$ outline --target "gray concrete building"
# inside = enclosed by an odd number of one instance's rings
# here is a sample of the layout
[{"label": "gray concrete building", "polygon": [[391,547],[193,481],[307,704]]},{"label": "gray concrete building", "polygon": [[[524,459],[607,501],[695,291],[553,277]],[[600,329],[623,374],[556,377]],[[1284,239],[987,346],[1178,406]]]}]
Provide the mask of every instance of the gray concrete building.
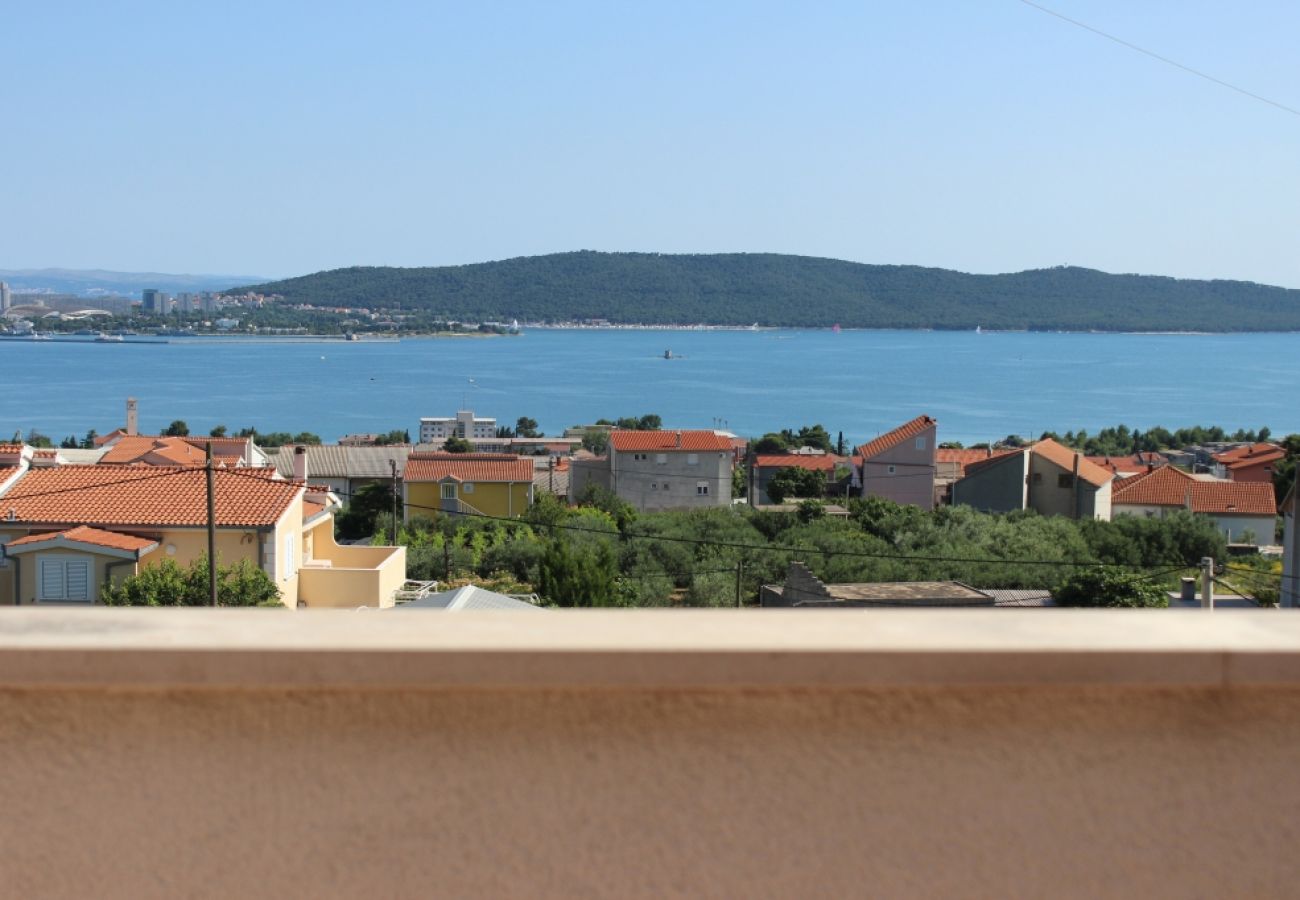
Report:
[{"label": "gray concrete building", "polygon": [[640,511],[717,507],[730,505],[733,461],[731,441],[711,431],[615,431],[611,432],[607,455],[589,460],[575,460],[571,465],[570,498],[580,497],[589,483],[612,491]]}]

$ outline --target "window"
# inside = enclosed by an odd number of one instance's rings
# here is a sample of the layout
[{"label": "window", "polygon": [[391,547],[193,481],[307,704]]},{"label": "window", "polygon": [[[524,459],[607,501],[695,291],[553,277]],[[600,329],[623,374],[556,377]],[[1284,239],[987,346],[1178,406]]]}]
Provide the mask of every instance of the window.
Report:
[{"label": "window", "polygon": [[90,560],[72,557],[44,557],[39,559],[38,572],[37,601],[69,602],[92,602],[90,591]]},{"label": "window", "polygon": [[636,461],[644,461],[648,459],[648,455],[644,453],[634,453],[632,458]]},{"label": "window", "polygon": [[663,483],[662,484],[662,490],[667,491],[670,489],[669,483],[665,482]]},{"label": "window", "polygon": [[708,482],[702,481],[699,481],[696,486],[697,495],[709,495],[709,487]]},{"label": "window", "polygon": [[471,482],[465,482],[462,487],[463,492],[467,494],[473,493],[474,489],[474,484]]},{"label": "window", "polygon": [[698,455],[693,453],[687,455],[687,465],[698,465]]},{"label": "window", "polygon": [[295,573],[295,558],[294,547],[296,535],[288,533],[285,537],[284,580],[289,580]]},{"label": "window", "polygon": [[1034,484],[1038,484],[1042,482],[1042,472],[1034,472],[1032,476],[1032,481]]},{"label": "window", "polygon": [[1074,482],[1073,474],[1068,473],[1058,473],[1058,487],[1063,488],[1069,488],[1073,486]]},{"label": "window", "polygon": [[887,474],[892,475],[896,473],[896,465],[889,465],[887,468]]},{"label": "window", "polygon": [[915,449],[922,451],[926,449],[926,437],[922,436],[915,439]]},{"label": "window", "polygon": [[453,500],[457,499],[456,485],[453,483],[445,483],[441,485],[441,499],[446,500]]},{"label": "window", "polygon": [[660,454],[656,454],[655,461],[656,465],[663,465],[667,463],[667,454],[663,453],[658,453]]}]

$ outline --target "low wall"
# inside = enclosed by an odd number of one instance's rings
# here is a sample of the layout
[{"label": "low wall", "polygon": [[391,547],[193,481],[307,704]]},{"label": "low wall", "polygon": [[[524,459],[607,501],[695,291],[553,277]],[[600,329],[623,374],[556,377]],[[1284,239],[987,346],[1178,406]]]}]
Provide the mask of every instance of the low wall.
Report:
[{"label": "low wall", "polygon": [[721,896],[1275,896],[1293,892],[1299,879],[1296,750],[1300,742],[1300,620],[1284,612],[882,611],[549,612],[545,615],[259,610],[17,609],[0,611],[0,740],[9,762],[0,772],[0,881],[11,896]]}]

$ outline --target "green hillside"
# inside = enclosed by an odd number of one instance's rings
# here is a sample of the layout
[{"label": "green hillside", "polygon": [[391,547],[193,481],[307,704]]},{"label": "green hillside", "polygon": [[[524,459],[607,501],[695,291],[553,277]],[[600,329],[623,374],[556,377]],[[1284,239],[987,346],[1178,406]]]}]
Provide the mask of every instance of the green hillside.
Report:
[{"label": "green hillside", "polygon": [[997,275],[977,275],[924,267],[870,265],[818,258],[771,254],[671,255],[583,251],[459,266],[428,268],[353,267],[249,286],[262,293],[280,293],[288,302],[415,311],[466,321],[492,320],[553,321],[604,318],[617,323],[746,325],[755,322],[770,326],[974,329],[1089,330],[1184,330],[1207,331],[1300,330],[1300,291],[1245,282],[1186,280],[1155,276],[1115,275],[1087,269],[1067,267]]}]

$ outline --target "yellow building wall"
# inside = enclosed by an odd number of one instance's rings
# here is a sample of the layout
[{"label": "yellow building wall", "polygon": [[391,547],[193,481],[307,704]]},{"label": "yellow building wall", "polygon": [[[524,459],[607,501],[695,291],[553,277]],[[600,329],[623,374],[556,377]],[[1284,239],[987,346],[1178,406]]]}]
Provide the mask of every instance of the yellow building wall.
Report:
[{"label": "yellow building wall", "polygon": [[[474,482],[472,491],[465,492],[465,484],[458,484],[458,499],[484,514],[503,517],[519,517],[528,510],[531,483]],[[421,516],[432,516],[442,508],[441,484],[433,482],[407,482],[405,520]]]}]

